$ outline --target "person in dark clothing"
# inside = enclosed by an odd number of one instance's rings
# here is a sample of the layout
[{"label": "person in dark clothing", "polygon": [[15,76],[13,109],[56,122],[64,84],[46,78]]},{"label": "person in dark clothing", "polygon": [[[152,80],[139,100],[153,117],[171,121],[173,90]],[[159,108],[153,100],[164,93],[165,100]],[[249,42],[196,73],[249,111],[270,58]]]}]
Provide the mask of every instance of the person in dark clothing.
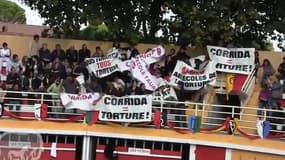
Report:
[{"label": "person in dark clothing", "polygon": [[69,74],[65,80],[64,80],[63,84],[64,92],[67,93],[74,94],[78,94],[79,92],[79,86],[75,79],[72,79],[74,78],[70,75]]},{"label": "person in dark clothing", "polygon": [[[185,107],[186,109],[185,104],[178,104],[174,107],[177,108],[177,109],[172,110],[171,114],[175,114],[175,121],[178,121],[176,126],[179,127],[187,127],[186,119],[185,115],[186,116],[185,109]],[[185,102],[185,94],[184,83],[180,81],[178,84],[178,86],[174,89],[176,89],[175,92],[176,90],[177,101],[181,102]]]},{"label": "person in dark clothing", "polygon": [[281,130],[283,131],[285,127],[281,125],[285,124],[284,123],[284,120],[285,114],[283,110],[280,106],[280,105],[279,101],[278,103],[273,104],[273,110],[275,111],[272,111],[271,116],[271,118],[269,120],[271,124],[271,129],[274,130]]},{"label": "person in dark clothing", "polygon": [[66,57],[69,62],[69,63],[73,64],[71,63],[78,62],[78,56],[79,58],[78,53],[78,52],[75,48],[73,44],[69,49],[66,50]]},{"label": "person in dark clothing", "polygon": [[82,47],[83,48],[79,50],[79,63],[83,62],[85,59],[86,58],[90,58],[91,54],[90,50],[88,49],[86,44],[83,44]]},{"label": "person in dark clothing", "polygon": [[260,66],[260,63],[259,54],[256,50],[255,53],[255,72],[254,76],[257,77],[258,70]]},{"label": "person in dark clothing", "polygon": [[10,72],[8,73],[7,78],[7,84],[9,85],[20,84],[20,77],[18,73],[17,73],[15,68],[13,67],[12,67]]},{"label": "person in dark clothing", "polygon": [[60,61],[64,61],[66,57],[65,54],[64,50],[62,49],[60,44],[56,44],[56,48],[55,49],[52,53],[52,55],[56,55],[56,59],[57,57]]},{"label": "person in dark clothing", "polygon": [[278,70],[279,74],[278,78],[280,79],[284,79],[285,77],[285,55],[283,58],[283,62],[279,65]]},{"label": "person in dark clothing", "polygon": [[42,46],[42,48],[40,48],[39,52],[39,56],[40,60],[44,62],[46,64],[47,64],[53,61],[55,57],[53,57],[49,49],[48,48],[47,44],[44,43]]},{"label": "person in dark clothing", "polygon": [[[20,110],[21,98],[22,97],[21,93],[7,93],[5,97],[4,103],[7,104],[9,104],[9,106],[8,106],[10,111],[13,111],[15,106],[15,110],[18,111]],[[20,90],[19,86],[20,85],[16,83],[12,85],[11,90],[11,91],[15,91],[15,92]]]}]

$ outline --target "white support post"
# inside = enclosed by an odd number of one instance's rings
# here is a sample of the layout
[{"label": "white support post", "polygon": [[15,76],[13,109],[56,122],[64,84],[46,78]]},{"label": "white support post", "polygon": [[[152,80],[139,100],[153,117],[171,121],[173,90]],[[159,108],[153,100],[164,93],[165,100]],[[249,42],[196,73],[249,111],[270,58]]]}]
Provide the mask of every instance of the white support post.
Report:
[{"label": "white support post", "polygon": [[226,148],[225,156],[225,160],[231,160],[232,158],[232,149],[228,148]]},{"label": "white support post", "polygon": [[196,149],[196,145],[190,144],[189,158],[189,160],[196,160],[196,156],[195,153]]},{"label": "white support post", "polygon": [[89,136],[84,136],[83,138],[82,153],[82,160],[91,160],[90,157],[91,159],[91,154],[90,156],[91,150],[90,152],[91,146],[90,147],[91,141],[91,137]]}]

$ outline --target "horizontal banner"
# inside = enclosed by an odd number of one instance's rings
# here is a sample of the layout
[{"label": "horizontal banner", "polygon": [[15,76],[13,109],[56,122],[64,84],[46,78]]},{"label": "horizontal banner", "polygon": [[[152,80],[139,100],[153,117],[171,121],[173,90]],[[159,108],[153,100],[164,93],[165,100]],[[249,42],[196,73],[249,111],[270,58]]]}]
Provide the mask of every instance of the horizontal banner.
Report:
[{"label": "horizontal banner", "polygon": [[117,71],[120,71],[118,64],[121,63],[121,60],[117,58],[97,57],[95,58],[89,58],[85,59],[85,61],[87,64],[87,68],[89,71],[90,72],[94,73],[95,76],[101,78],[105,77],[112,74],[113,73]]},{"label": "horizontal banner", "polygon": [[223,72],[234,73],[244,74],[248,74],[254,69],[255,53],[254,55],[255,49],[253,48],[227,48],[212,46],[207,46],[207,49],[210,59],[216,63],[215,66],[217,71]]},{"label": "horizontal banner", "polygon": [[177,86],[179,82],[182,82],[184,85],[184,89],[187,90],[198,90],[208,85],[213,85],[216,81],[216,70],[212,61],[209,62],[205,68],[200,70],[196,70],[192,67],[185,63],[181,61],[178,61],[174,70],[170,78],[170,84],[176,86]]},{"label": "horizontal banner", "polygon": [[96,108],[99,112],[99,120],[103,121],[124,122],[147,122],[151,121],[152,114],[152,96],[150,95],[136,95],[121,97],[116,97],[108,95],[106,95],[102,97],[102,98],[98,103]]},{"label": "horizontal banner", "polygon": [[95,104],[101,97],[100,93],[88,93],[79,95],[75,94],[73,94],[61,93],[60,95],[61,101],[63,105],[66,109],[77,109],[86,111],[90,111],[95,110],[95,106],[92,104]]}]

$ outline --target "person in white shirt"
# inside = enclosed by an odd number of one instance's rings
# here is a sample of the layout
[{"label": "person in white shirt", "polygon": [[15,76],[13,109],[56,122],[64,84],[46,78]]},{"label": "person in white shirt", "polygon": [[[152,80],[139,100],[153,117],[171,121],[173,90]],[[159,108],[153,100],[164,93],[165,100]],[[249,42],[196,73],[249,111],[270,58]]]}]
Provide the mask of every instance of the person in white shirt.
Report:
[{"label": "person in white shirt", "polygon": [[11,50],[12,49],[8,48],[8,44],[5,42],[4,42],[1,49],[0,50],[0,57],[10,57],[11,55]]},{"label": "person in white shirt", "polygon": [[39,53],[39,49],[41,48],[41,45],[39,41],[40,39],[39,35],[34,35],[33,40],[30,46],[28,53],[28,57],[33,57],[31,56],[37,55],[38,57]]}]

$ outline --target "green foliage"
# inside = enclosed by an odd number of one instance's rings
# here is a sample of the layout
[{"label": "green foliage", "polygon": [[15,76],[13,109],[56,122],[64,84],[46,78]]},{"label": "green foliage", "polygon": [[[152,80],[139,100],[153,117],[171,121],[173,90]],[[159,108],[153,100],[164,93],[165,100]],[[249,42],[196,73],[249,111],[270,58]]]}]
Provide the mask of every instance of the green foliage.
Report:
[{"label": "green foliage", "polygon": [[0,21],[4,22],[17,23],[25,24],[26,22],[25,11],[15,3],[7,0],[0,0]]},{"label": "green foliage", "polygon": [[[28,5],[39,10],[42,17],[46,19],[46,23],[53,27],[57,27],[61,30],[63,35],[73,37],[79,37],[89,39],[117,40],[126,41],[132,44],[140,42],[156,42],[173,43],[183,45],[190,45],[196,47],[203,47],[209,44],[214,45],[244,47],[250,47],[255,46],[259,49],[266,48],[268,36],[272,36],[274,30],[285,33],[284,27],[285,23],[284,17],[285,13],[283,6],[285,6],[285,1],[279,0],[180,0],[131,0],[127,1],[109,0],[44,0],[22,0]],[[91,24],[88,28],[81,32],[79,27],[83,24]],[[170,19],[165,19],[164,14],[171,12],[175,15]],[[97,27],[103,23],[106,25],[107,30],[102,30]],[[159,37],[156,33],[161,30],[163,34]],[[276,40],[279,35],[275,35]]]}]

